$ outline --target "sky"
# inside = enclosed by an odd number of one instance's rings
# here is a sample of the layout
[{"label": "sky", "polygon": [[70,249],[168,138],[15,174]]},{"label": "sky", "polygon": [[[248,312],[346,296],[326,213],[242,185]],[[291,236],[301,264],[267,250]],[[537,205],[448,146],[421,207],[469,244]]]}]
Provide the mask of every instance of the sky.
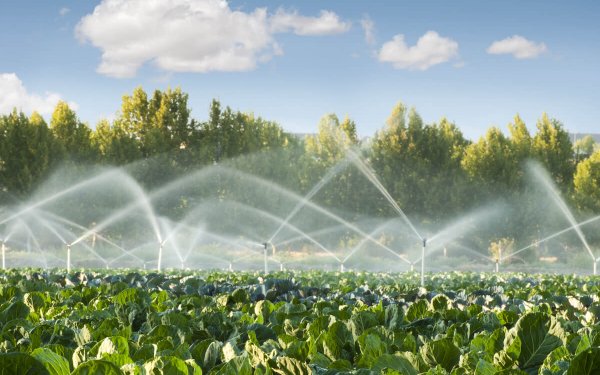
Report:
[{"label": "sky", "polygon": [[285,130],[298,133],[316,132],[320,117],[331,112],[354,120],[360,136],[370,136],[382,128],[394,105],[399,102],[415,107],[426,123],[438,122],[443,116],[456,124],[468,138],[475,140],[493,125],[507,133],[507,125],[518,113],[532,132],[543,112],[561,121],[568,131],[576,133],[600,133],[600,1],[569,2],[548,0],[514,1],[402,1],[332,0],[328,1],[164,0],[1,0],[0,5],[0,115],[16,108],[28,114],[35,110],[49,119],[56,103],[62,99],[75,108],[80,119],[93,127],[101,118],[113,119],[121,106],[121,98],[141,85],[147,92],[179,87],[188,94],[193,118],[207,120],[209,104],[214,97],[224,105],[278,122]]}]

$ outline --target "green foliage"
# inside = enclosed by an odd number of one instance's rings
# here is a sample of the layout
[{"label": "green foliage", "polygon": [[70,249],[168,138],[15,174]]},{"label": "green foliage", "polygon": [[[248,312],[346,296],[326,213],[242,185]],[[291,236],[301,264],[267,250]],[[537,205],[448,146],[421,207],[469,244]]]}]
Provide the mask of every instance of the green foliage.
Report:
[{"label": "green foliage", "polygon": [[462,161],[462,165],[465,170],[471,177],[482,181],[495,187],[499,186],[504,188],[514,186],[517,175],[518,160],[515,156],[511,143],[502,133],[498,128],[493,127],[489,129],[484,137],[480,138],[478,142],[470,145],[466,150],[465,155]]},{"label": "green foliage", "polygon": [[13,352],[9,353],[0,353],[0,374],[17,374],[32,375],[36,374],[43,375],[50,375],[50,372],[45,368],[43,364],[32,356],[25,353],[17,352]]},{"label": "green foliage", "polygon": [[57,354],[51,350],[47,348],[37,348],[31,352],[31,356],[36,359],[43,364],[48,371],[50,375],[69,375],[70,373],[69,362],[63,357]]},{"label": "green foliage", "polygon": [[68,159],[82,163],[90,163],[96,161],[97,154],[92,145],[92,130],[85,124],[79,121],[74,110],[72,110],[66,102],[60,101],[55,108],[50,124],[50,128],[60,148],[60,152],[65,155]]},{"label": "green foliage", "polygon": [[587,159],[579,163],[574,176],[574,192],[575,200],[579,208],[583,210],[591,210],[595,211],[600,210],[600,151],[596,151]]},{"label": "green foliage", "polygon": [[[399,103],[392,111],[385,128],[374,135],[368,155],[377,175],[403,209],[412,217],[432,217],[433,211],[438,218],[441,214],[452,215],[459,207],[464,209],[463,194],[466,181],[460,167],[464,149],[468,144],[459,129],[445,118],[438,124],[424,125],[421,118],[415,110],[411,109],[408,114],[405,105]],[[448,190],[448,185],[453,188]]]},{"label": "green foliage", "polygon": [[587,135],[575,141],[573,148],[575,155],[578,159],[584,159],[590,156],[594,151],[596,147],[596,143],[594,139],[591,135]]},{"label": "green foliage", "polygon": [[547,114],[543,114],[542,118],[537,122],[537,132],[532,141],[533,153],[537,159],[541,161],[558,183],[568,187],[571,182],[573,174],[573,160],[572,144],[569,136],[559,121],[549,118]]},{"label": "green foliage", "polygon": [[110,362],[102,360],[92,360],[85,362],[79,366],[73,371],[72,375],[122,375],[120,368],[114,364]]},{"label": "green foliage", "polygon": [[528,372],[537,373],[537,369],[541,366],[545,358],[555,349],[563,345],[566,341],[566,335],[559,322],[553,317],[541,312],[536,312],[523,315],[516,324],[507,334],[505,341],[505,348],[510,348],[514,342],[518,339],[520,343],[520,351],[518,355],[518,360],[519,368]]},{"label": "green foliage", "polygon": [[29,120],[23,113],[19,113],[15,111],[6,116],[0,116],[0,191],[18,196],[24,195],[36,187],[39,180],[47,176],[48,171],[56,161],[57,155],[57,142],[41,116],[34,112]]},{"label": "green foliage", "polygon": [[[273,301],[256,300],[257,273],[228,274],[224,273],[163,274],[130,273],[126,275],[87,273],[85,289],[81,280],[72,279],[69,287],[61,287],[65,274],[39,273],[46,286],[44,294],[34,290],[37,285],[25,282],[31,271],[5,271],[0,280],[0,303],[2,338],[0,345],[0,373],[81,374],[304,374],[335,372],[405,374],[595,374],[599,367],[600,333],[596,297],[600,288],[594,277],[509,274],[500,275],[463,273],[439,274],[429,278],[426,292],[410,274],[344,274],[309,271],[293,273],[298,282],[285,292],[272,295]],[[141,310],[143,322],[134,328],[121,320],[123,309],[130,314]],[[81,299],[88,288],[94,293],[96,303],[72,305],[72,301]],[[204,285],[208,281],[215,287],[211,290],[179,288],[184,285]],[[282,274],[271,274],[264,280],[267,285]],[[305,290],[316,291],[318,297],[303,297]],[[61,321],[50,326],[41,316]],[[155,289],[157,285],[171,285],[158,294]],[[368,294],[361,285],[370,285]]]}]

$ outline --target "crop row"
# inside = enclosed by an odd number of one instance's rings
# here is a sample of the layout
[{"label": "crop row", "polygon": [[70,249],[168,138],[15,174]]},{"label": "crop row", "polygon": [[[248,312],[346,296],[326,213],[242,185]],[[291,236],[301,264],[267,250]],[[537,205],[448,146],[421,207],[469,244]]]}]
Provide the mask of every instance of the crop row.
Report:
[{"label": "crop row", "polygon": [[56,374],[377,374],[597,374],[600,370],[600,278],[560,275],[450,273],[429,276],[426,288],[420,288],[415,274],[340,273],[315,272],[275,273],[262,277],[256,273],[111,273],[81,272],[69,274],[36,270],[14,270],[0,274],[0,367],[9,373]]}]

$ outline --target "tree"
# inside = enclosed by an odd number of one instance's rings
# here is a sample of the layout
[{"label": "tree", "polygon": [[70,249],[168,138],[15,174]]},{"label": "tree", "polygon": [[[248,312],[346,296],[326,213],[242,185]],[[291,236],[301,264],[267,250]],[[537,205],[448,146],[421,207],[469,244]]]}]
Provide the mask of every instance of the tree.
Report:
[{"label": "tree", "polygon": [[116,165],[124,165],[136,161],[142,157],[138,139],[123,129],[121,122],[115,121],[112,126],[107,120],[102,120],[98,122],[95,130],[92,135],[92,141],[93,147],[97,149],[100,155],[102,161]]},{"label": "tree", "polygon": [[56,150],[56,143],[44,120],[39,114],[34,112],[29,120],[22,112],[14,110],[10,115],[0,117],[0,190],[13,196],[22,196],[30,192],[42,178],[46,176],[51,167]]},{"label": "tree", "polygon": [[50,129],[60,147],[61,153],[71,160],[77,162],[95,162],[97,155],[97,151],[93,148],[91,140],[92,131],[87,125],[79,121],[75,113],[65,101],[58,102],[52,115]]},{"label": "tree", "polygon": [[334,164],[345,157],[348,149],[358,144],[355,123],[346,116],[341,124],[336,114],[327,114],[321,118],[316,135],[311,135],[306,138],[306,152],[325,166],[329,166]]},{"label": "tree", "polygon": [[572,146],[568,133],[564,129],[562,124],[557,120],[549,118],[545,112],[537,123],[537,132],[534,137],[532,143],[533,154],[549,171],[558,184],[564,186],[569,186],[572,180],[573,172],[574,168]]},{"label": "tree", "polygon": [[513,122],[508,124],[510,139],[511,146],[513,150],[515,158],[517,159],[519,163],[527,159],[531,156],[532,148],[532,139],[530,134],[525,124],[518,114],[514,118]]},{"label": "tree", "polygon": [[180,88],[173,90],[169,89],[164,92],[159,91],[155,91],[152,99],[149,104],[151,118],[146,130],[143,146],[147,154],[155,154],[172,151],[184,150],[192,146],[191,141],[194,130],[194,123],[190,118],[190,110],[187,105],[188,101],[188,95],[182,92]]},{"label": "tree", "polygon": [[600,211],[600,151],[595,151],[589,158],[582,161],[578,164],[574,176],[574,199],[579,209],[586,210],[592,210],[596,212]]},{"label": "tree", "polygon": [[577,161],[584,159],[592,155],[594,151],[596,144],[594,138],[590,135],[586,135],[580,139],[576,140],[573,146],[573,150]]},{"label": "tree", "polygon": [[141,87],[137,87],[130,96],[126,95],[122,98],[121,110],[115,122],[114,128],[118,130],[118,137],[123,140],[127,139],[136,140],[141,153],[145,158],[169,152],[176,153],[180,150],[187,150],[195,146],[193,141],[196,130],[196,124],[190,117],[190,110],[188,106],[188,95],[182,92],[180,88],[173,90],[169,89],[165,91],[155,90],[151,99]]},{"label": "tree", "polygon": [[222,109],[219,101],[213,99],[209,112],[209,120],[205,123],[200,125],[199,132],[197,136],[205,159],[216,162],[226,159],[257,152],[284,147],[288,144],[290,137],[277,123],[265,120],[250,113],[245,113],[238,111],[234,111],[229,107]]},{"label": "tree", "polygon": [[443,118],[439,124],[425,125],[415,109],[408,111],[402,103],[398,103],[393,109],[384,129],[376,133],[373,139],[370,157],[371,162],[377,174],[399,205],[413,216],[423,217],[433,215],[440,220],[443,216],[452,215],[458,207],[463,207],[463,174],[460,168],[460,164],[465,147],[468,143],[456,125]]},{"label": "tree", "polygon": [[498,188],[504,190],[513,186],[517,177],[517,172],[518,162],[515,157],[515,151],[511,148],[511,143],[498,128],[494,127],[488,129],[485,136],[481,137],[477,143],[474,143],[467,147],[462,163],[464,169],[470,177],[480,182],[485,184],[494,191],[498,193]]}]

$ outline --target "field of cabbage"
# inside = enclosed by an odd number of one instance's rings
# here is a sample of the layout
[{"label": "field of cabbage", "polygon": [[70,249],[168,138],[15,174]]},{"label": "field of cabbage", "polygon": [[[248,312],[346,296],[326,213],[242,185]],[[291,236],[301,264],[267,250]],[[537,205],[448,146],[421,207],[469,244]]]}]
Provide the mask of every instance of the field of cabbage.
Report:
[{"label": "field of cabbage", "polygon": [[114,273],[78,272],[66,276],[64,272],[23,269],[0,272],[0,374],[396,374],[600,374],[600,278],[552,275],[454,273],[430,275],[426,288],[419,288],[417,274],[334,273],[323,272],[273,273],[263,278],[257,273]]}]

